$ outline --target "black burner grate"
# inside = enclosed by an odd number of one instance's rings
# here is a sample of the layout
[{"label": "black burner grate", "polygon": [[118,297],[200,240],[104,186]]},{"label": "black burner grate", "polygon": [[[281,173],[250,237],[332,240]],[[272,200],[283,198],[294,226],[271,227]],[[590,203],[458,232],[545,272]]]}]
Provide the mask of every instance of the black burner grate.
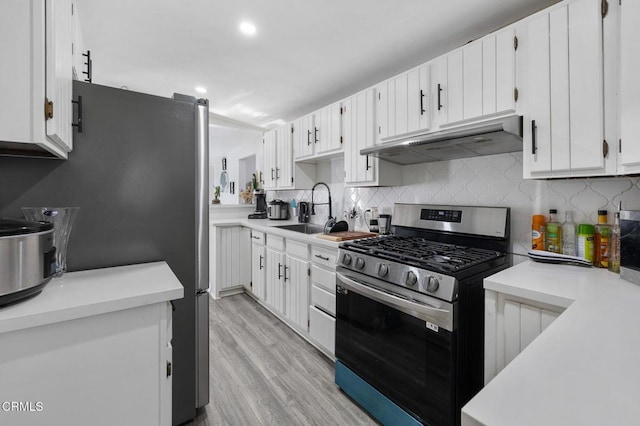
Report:
[{"label": "black burner grate", "polygon": [[426,269],[436,270],[444,272],[453,272],[462,270],[472,266],[493,260],[505,254],[499,252],[432,241],[421,237],[392,236],[390,237],[380,237],[361,240],[345,243],[344,246],[357,251],[379,257],[410,264]]}]

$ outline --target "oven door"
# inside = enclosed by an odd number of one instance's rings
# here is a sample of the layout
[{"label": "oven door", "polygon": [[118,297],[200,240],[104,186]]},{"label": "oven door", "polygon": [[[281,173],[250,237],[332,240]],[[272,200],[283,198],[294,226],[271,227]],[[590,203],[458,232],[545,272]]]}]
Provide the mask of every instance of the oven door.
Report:
[{"label": "oven door", "polygon": [[374,278],[340,268],[337,274],[336,309],[336,340],[335,353],[338,361],[398,406],[425,424],[454,424],[457,420],[455,405],[455,370],[454,366],[457,336],[454,326],[454,304],[440,301],[408,290],[399,295],[394,286]]}]

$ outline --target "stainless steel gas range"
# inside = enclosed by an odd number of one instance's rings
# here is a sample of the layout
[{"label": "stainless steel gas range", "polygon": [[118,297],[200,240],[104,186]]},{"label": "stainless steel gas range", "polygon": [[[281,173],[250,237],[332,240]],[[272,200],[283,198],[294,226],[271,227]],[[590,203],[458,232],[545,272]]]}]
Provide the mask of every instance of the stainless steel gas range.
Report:
[{"label": "stainless steel gas range", "polygon": [[392,219],[394,235],[347,242],[341,245],[338,259],[336,297],[336,384],[383,424],[409,424],[454,425],[460,423],[460,409],[483,386],[484,299],[483,278],[510,266],[509,248],[510,208],[403,204],[395,204]]}]

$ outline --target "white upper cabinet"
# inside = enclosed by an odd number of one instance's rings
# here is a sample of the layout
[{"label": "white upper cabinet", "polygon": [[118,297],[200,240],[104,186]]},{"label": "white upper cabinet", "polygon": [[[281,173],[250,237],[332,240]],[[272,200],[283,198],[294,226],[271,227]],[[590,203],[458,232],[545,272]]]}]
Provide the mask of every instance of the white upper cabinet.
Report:
[{"label": "white upper cabinet", "polygon": [[340,102],[336,102],[322,109],[316,113],[317,121],[316,125],[319,133],[316,138],[317,141],[315,149],[316,155],[322,155],[328,153],[337,152],[342,150],[343,141],[342,134],[342,107]]},{"label": "white upper cabinet", "polygon": [[377,128],[376,137],[378,142],[383,142],[407,135],[423,132],[430,130],[431,122],[429,83],[429,65],[423,65],[384,82],[376,86],[376,112]]},{"label": "white upper cabinet", "polygon": [[303,159],[314,159],[323,158],[328,155],[342,151],[342,122],[341,113],[342,111],[340,101],[296,120],[293,125],[293,134],[296,160]]},{"label": "white upper cabinet", "polygon": [[293,136],[295,151],[295,158],[299,159],[313,156],[314,152],[315,140],[317,136],[317,132],[314,121],[314,114],[309,114],[300,118],[299,118],[293,122]]},{"label": "white upper cabinet", "polygon": [[73,36],[72,0],[6,0],[0,4],[0,48],[5,66],[0,67],[0,107],[3,112],[0,116],[0,153],[19,155],[66,158],[72,147],[72,86],[73,64],[72,50]]},{"label": "white upper cabinet", "polygon": [[[463,116],[465,120],[473,119],[483,115],[483,48],[482,39],[469,44],[462,50],[463,58]],[[495,98],[495,93],[491,95]]]},{"label": "white upper cabinet", "polygon": [[547,10],[528,22],[528,103],[524,116],[524,177],[529,178],[596,175],[605,173],[604,136],[603,65],[602,52],[603,46],[601,0],[575,0]]},{"label": "white upper cabinet", "polygon": [[276,129],[265,132],[263,139],[263,151],[264,169],[263,173],[264,189],[270,190],[291,189],[310,189],[314,183],[315,179],[315,164],[297,163],[294,164],[294,139],[292,129],[295,124],[287,124]]},{"label": "white upper cabinet", "polygon": [[431,62],[432,81],[431,86],[433,93],[434,127],[448,127],[501,114],[516,112],[516,42],[515,27],[511,26],[466,45]]},{"label": "white upper cabinet", "polygon": [[640,27],[638,23],[640,19],[640,1],[623,1],[620,10],[621,26],[620,52],[621,66],[620,113],[621,132],[620,137],[620,167],[624,172],[636,173],[640,172],[640,83],[639,79],[640,73],[640,56],[638,52],[638,40],[640,40]]},{"label": "white upper cabinet", "polygon": [[343,137],[345,149],[344,153],[345,175],[345,181],[346,185],[363,186],[394,186],[401,184],[401,174],[399,166],[368,155],[360,155],[360,150],[372,146],[376,141],[375,116],[375,107],[377,95],[374,89],[368,89],[352,96],[343,101]]}]

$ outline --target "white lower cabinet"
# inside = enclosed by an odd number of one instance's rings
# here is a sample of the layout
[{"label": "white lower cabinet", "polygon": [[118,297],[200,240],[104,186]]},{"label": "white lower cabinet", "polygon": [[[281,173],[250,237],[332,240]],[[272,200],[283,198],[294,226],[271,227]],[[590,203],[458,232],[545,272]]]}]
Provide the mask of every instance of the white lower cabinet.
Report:
[{"label": "white lower cabinet", "polygon": [[266,265],[266,250],[264,244],[264,234],[256,231],[251,231],[251,277],[250,290],[254,296],[260,300],[265,300],[265,283],[266,275],[265,277]]},{"label": "white lower cabinet", "polygon": [[[284,316],[297,327],[307,332],[309,319],[308,314],[309,286],[309,264],[308,260],[297,258],[287,254],[285,261],[284,272]],[[286,244],[289,245],[289,240]]]},{"label": "white lower cabinet", "polygon": [[310,337],[328,351],[331,355],[335,354],[335,317],[327,314],[314,306],[310,306],[310,330],[309,328]]},{"label": "white lower cabinet", "polygon": [[[281,252],[267,246],[266,251],[266,262],[265,298],[265,302],[278,313],[283,314],[284,300],[283,289],[284,277],[285,255]],[[270,235],[267,235],[267,239],[269,239]]]},{"label": "white lower cabinet", "polygon": [[491,380],[519,354],[563,312],[564,308],[492,291],[485,290],[485,385]]},{"label": "white lower cabinet", "polygon": [[251,250],[250,233],[249,229],[241,226],[215,226],[211,235],[211,240],[210,247],[211,251],[210,264],[210,276],[213,280],[213,292],[215,297],[219,297],[225,293],[236,293],[245,288],[250,290],[251,282],[251,268],[248,267],[251,259],[246,256]]},{"label": "white lower cabinet", "polygon": [[69,424],[96,425],[134,424],[149,425],[172,425],[172,348],[172,308],[168,302],[154,304],[38,326],[0,334],[0,372],[3,401],[21,401],[33,408],[28,410],[0,410],[0,423],[18,425],[56,425]]},{"label": "white lower cabinet", "polygon": [[313,246],[312,251],[312,258],[314,263],[311,267],[311,292],[309,312],[310,317],[309,332],[311,339],[319,344],[328,353],[333,356],[335,352],[335,325],[336,303],[335,289],[336,277],[335,269],[337,254],[337,249]]}]

